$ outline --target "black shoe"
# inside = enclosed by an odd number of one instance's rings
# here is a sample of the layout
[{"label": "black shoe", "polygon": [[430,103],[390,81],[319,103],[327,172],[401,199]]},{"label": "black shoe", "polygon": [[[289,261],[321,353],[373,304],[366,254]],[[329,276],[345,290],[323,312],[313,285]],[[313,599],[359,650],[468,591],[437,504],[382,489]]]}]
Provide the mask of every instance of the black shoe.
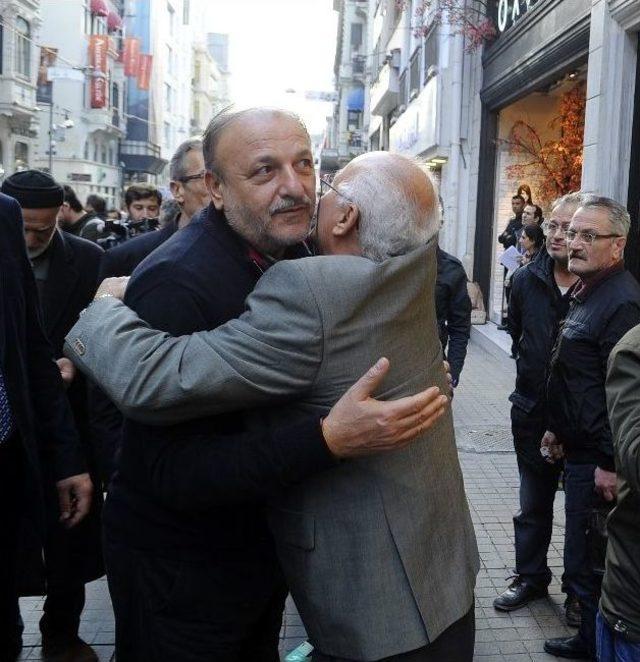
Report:
[{"label": "black shoe", "polygon": [[590,660],[591,657],[583,640],[578,634],[571,637],[556,638],[545,641],[544,646],[544,651],[554,656],[569,659],[583,659]]},{"label": "black shoe", "polygon": [[537,599],[548,596],[547,588],[539,588],[525,582],[521,578],[517,577],[502,594],[497,597],[493,603],[494,608],[500,611],[514,611],[526,605],[530,602]]},{"label": "black shoe", "polygon": [[574,595],[568,595],[564,604],[565,614],[567,625],[577,628],[581,626],[581,606],[578,598]]}]

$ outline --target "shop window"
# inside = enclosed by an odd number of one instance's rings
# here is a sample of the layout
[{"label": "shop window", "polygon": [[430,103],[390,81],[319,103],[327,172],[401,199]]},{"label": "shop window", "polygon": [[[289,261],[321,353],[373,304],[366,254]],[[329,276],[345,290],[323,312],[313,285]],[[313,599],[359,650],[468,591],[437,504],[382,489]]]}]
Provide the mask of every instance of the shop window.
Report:
[{"label": "shop window", "polygon": [[411,58],[410,67],[409,98],[411,100],[416,97],[420,89],[420,50],[418,47]]},{"label": "shop window", "polygon": [[14,149],[14,158],[15,156],[14,170],[18,171],[27,169],[29,160],[28,155],[28,145],[23,142],[16,142]]},{"label": "shop window", "polygon": [[15,73],[29,79],[31,75],[31,37],[30,24],[22,17],[18,16],[16,19],[15,44]]},{"label": "shop window", "polygon": [[438,35],[437,31],[434,27],[429,33],[425,39],[424,46],[424,80],[425,84],[433,74],[438,64],[439,51],[438,50]]},{"label": "shop window", "polygon": [[406,108],[407,102],[407,70],[405,69],[401,75],[399,79],[399,105],[402,111]]}]

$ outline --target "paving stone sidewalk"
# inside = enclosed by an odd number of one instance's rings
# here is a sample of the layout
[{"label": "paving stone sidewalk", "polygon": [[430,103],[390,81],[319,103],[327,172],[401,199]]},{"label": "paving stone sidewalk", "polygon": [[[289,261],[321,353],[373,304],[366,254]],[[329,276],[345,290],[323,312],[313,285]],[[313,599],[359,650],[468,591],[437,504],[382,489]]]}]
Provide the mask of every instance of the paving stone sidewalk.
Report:
[{"label": "paving stone sidewalk", "polygon": [[[559,578],[562,571],[563,507],[562,493],[556,501],[556,521],[550,552],[550,565],[557,575],[550,587],[550,599],[538,601],[512,614],[500,614],[491,607],[493,598],[505,587],[514,564],[512,517],[517,508],[517,471],[509,433],[509,405],[507,398],[513,387],[515,371],[513,361],[505,354],[501,361],[472,344],[462,377],[453,405],[461,462],[482,560],[476,593],[476,661],[481,662],[531,661],[556,660],[543,652],[543,641],[549,637],[569,635],[573,632],[564,625],[561,607],[564,598],[560,591]],[[102,579],[89,585],[80,635],[93,645],[101,661],[109,661],[113,653],[114,628],[106,581]],[[43,598],[25,598],[20,601],[25,625],[25,649],[19,660],[41,660],[39,627]],[[280,649],[283,657],[305,639],[305,630],[290,598],[286,606]]]}]

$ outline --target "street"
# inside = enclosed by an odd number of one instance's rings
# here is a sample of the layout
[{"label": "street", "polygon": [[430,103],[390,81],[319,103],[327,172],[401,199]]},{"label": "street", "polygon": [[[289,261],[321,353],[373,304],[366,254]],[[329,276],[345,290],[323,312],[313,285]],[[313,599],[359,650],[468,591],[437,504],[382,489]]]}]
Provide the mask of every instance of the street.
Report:
[{"label": "street", "polygon": [[[515,364],[505,353],[501,359],[488,353],[472,341],[460,384],[453,403],[457,438],[467,493],[476,530],[482,563],[476,590],[476,660],[480,662],[556,660],[542,651],[544,640],[551,637],[570,635],[574,632],[565,626],[562,616],[563,595],[560,590],[559,577],[562,571],[563,501],[561,493],[556,503],[557,520],[550,550],[549,564],[557,573],[550,587],[550,599],[538,601],[511,614],[496,612],[491,605],[494,597],[505,588],[514,563],[512,515],[516,512],[518,484],[515,457],[511,449],[508,396],[512,389],[515,373]],[[88,585],[87,604],[83,613],[80,635],[93,646],[102,661],[110,661],[114,648],[114,628],[105,578]],[[21,607],[25,624],[24,651],[19,660],[41,660],[39,625],[42,598],[23,598]],[[305,640],[304,628],[292,602],[288,600],[281,638],[282,657]]]}]

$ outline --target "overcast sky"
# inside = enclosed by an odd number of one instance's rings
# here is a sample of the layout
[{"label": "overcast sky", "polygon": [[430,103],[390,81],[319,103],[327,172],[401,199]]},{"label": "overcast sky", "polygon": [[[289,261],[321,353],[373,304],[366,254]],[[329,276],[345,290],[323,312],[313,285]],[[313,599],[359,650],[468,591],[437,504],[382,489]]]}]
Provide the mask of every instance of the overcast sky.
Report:
[{"label": "overcast sky", "polygon": [[[337,13],[332,8],[332,0],[207,0],[206,32],[227,32],[230,38],[231,97],[240,106],[261,105],[284,107],[299,113],[305,121],[311,133],[322,133],[325,126],[325,118],[332,113],[332,104],[307,101],[304,97],[305,91],[333,91],[333,67],[336,43]],[[287,89],[297,90],[295,94],[286,93]]]}]

